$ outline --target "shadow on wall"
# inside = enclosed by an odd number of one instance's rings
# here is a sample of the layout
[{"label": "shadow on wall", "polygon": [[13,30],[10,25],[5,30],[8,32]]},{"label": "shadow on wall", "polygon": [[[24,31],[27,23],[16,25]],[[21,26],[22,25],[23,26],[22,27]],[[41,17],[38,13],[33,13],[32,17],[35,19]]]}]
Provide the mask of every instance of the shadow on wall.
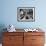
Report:
[{"label": "shadow on wall", "polygon": [[2,38],[3,34],[1,34],[7,30],[4,30],[4,28],[6,28],[4,24],[0,24],[0,43],[2,43]]}]

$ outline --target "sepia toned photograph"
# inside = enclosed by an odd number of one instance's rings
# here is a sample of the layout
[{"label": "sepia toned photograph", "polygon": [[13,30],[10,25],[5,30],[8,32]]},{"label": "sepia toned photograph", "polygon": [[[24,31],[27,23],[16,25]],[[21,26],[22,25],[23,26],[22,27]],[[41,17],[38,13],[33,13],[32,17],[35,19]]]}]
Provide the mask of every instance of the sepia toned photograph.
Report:
[{"label": "sepia toned photograph", "polygon": [[18,7],[17,10],[17,20],[21,22],[34,22],[35,20],[35,7]]}]

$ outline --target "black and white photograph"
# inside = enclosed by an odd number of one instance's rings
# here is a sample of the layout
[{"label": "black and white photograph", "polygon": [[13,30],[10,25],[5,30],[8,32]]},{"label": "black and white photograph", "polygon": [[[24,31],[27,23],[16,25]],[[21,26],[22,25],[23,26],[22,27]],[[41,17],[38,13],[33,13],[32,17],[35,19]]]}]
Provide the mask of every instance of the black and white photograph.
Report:
[{"label": "black and white photograph", "polygon": [[35,7],[18,7],[17,10],[17,20],[21,22],[34,22],[35,20]]}]

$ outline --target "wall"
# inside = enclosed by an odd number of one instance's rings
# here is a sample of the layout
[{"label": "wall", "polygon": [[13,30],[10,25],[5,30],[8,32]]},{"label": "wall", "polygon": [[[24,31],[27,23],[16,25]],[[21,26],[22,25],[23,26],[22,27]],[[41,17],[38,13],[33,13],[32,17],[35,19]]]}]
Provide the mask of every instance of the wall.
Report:
[{"label": "wall", "polygon": [[[28,27],[33,28],[37,28],[38,27],[42,28],[46,28],[46,7],[45,3],[46,5],[46,0],[19,0],[21,1],[17,0],[0,0],[0,13],[1,11],[0,16],[0,28],[1,26],[4,27],[9,26],[7,25],[12,24],[17,28],[23,29],[24,28],[30,28]],[[35,22],[18,22],[17,19],[17,7],[35,7]]]}]

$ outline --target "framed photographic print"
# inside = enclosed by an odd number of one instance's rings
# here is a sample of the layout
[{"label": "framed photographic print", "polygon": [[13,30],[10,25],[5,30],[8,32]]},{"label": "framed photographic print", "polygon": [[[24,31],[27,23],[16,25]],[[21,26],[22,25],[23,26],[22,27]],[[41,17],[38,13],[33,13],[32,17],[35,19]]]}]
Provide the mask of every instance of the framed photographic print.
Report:
[{"label": "framed photographic print", "polygon": [[18,7],[17,10],[17,20],[20,22],[34,22],[35,20],[35,7]]}]

